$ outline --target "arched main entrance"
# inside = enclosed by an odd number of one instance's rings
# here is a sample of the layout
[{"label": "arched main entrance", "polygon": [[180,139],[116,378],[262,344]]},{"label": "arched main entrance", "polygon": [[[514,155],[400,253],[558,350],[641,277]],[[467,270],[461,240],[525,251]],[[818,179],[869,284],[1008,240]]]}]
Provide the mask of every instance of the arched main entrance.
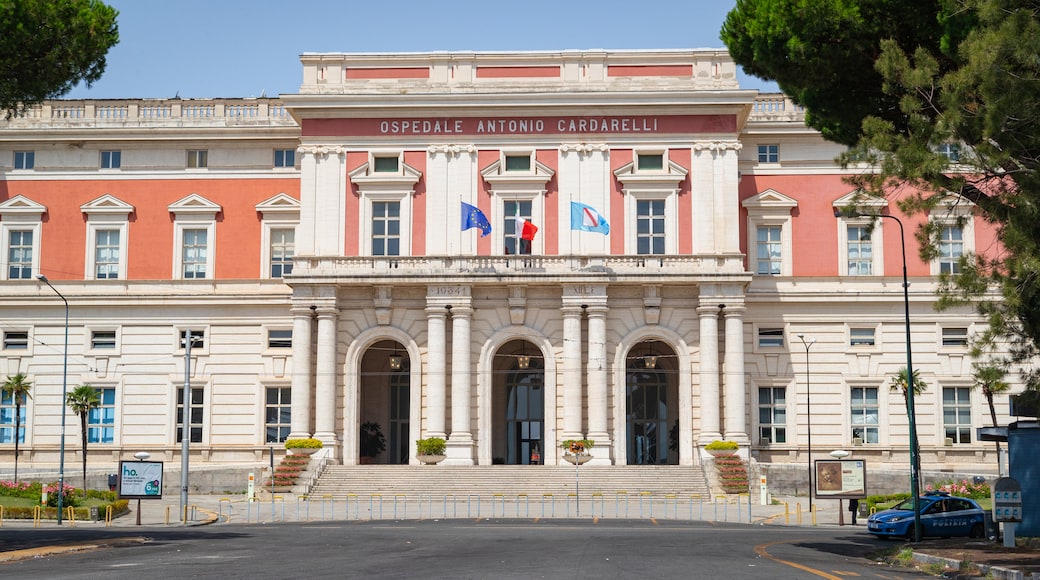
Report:
[{"label": "arched main entrance", "polygon": [[410,363],[407,353],[397,341],[380,341],[370,347],[362,358],[360,378],[360,394],[359,403],[361,431],[359,435],[359,454],[362,463],[393,464],[408,464],[410,455]]},{"label": "arched main entrance", "polygon": [[671,348],[660,342],[653,341],[641,343],[631,350],[626,363],[625,406],[627,465],[677,465],[679,461],[679,425],[677,360]]},{"label": "arched main entrance", "polygon": [[492,447],[492,464],[520,465],[542,464],[545,451],[545,404],[544,361],[531,344],[521,339],[505,344],[496,357],[492,401],[494,412]]}]

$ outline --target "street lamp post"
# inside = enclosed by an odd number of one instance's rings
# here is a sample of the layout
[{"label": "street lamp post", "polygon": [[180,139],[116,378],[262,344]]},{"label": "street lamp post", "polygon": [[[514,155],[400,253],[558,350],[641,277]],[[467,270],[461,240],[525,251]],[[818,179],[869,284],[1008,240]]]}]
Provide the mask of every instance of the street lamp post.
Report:
[{"label": "street lamp post", "polygon": [[[141,526],[141,500],[138,496],[137,502],[136,525]],[[150,453],[145,451],[138,452],[133,456],[142,462],[150,458]]]},{"label": "street lamp post", "polygon": [[61,526],[63,521],[64,495],[64,474],[65,452],[66,424],[67,373],[68,361],[69,308],[68,301],[49,281],[45,275],[37,275],[37,279],[45,284],[60,297],[64,304],[65,311],[64,328],[63,372],[62,383],[61,410],[59,456],[59,478],[57,508],[57,525]]},{"label": "street lamp post", "polygon": [[809,351],[815,341],[813,338],[807,341],[804,335],[799,334],[798,337],[804,345],[806,353],[806,397],[807,407],[806,411],[807,417],[807,444],[808,466],[808,508],[811,519],[813,515],[813,474],[812,451],[811,426],[811,405],[810,380]]},{"label": "street lamp post", "polygon": [[894,220],[899,226],[902,256],[902,266],[905,324],[907,381],[906,402],[909,425],[910,482],[913,501],[914,521],[914,542],[920,542],[922,533],[919,492],[920,486],[920,454],[916,427],[914,378],[912,359],[909,296],[908,292],[909,286],[907,270],[906,248],[903,222],[896,216],[888,214],[866,214],[854,211],[850,214],[855,217],[881,218]]},{"label": "street lamp post", "polygon": [[189,458],[191,431],[191,420],[190,416],[191,410],[191,350],[192,344],[196,339],[193,335],[191,329],[186,329],[184,337],[185,361],[184,380],[182,398],[182,420],[181,435],[182,442],[180,510],[183,524],[187,526],[187,515],[189,480]]}]

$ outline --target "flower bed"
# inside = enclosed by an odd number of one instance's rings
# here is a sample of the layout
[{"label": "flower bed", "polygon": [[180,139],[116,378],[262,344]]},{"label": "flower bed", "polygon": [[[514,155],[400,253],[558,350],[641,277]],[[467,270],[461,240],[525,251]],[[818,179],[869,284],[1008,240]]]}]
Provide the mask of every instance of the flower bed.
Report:
[{"label": "flower bed", "polygon": [[720,484],[725,493],[740,493],[747,492],[749,483],[747,469],[742,459],[736,454],[716,456],[715,461],[716,470],[719,476]]},{"label": "flower bed", "polygon": [[295,485],[298,478],[305,470],[311,459],[309,455],[286,455],[275,468],[274,473],[265,486],[270,489],[289,488]]}]

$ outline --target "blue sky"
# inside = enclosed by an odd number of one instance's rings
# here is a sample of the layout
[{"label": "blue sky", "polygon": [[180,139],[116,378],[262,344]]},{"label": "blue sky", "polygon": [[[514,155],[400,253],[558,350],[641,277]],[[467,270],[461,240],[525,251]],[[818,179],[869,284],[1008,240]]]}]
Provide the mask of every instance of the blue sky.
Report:
[{"label": "blue sky", "polygon": [[[200,98],[273,96],[297,92],[303,75],[298,56],[305,52],[377,52],[518,50],[723,48],[718,34],[726,14],[737,0],[596,0],[592,1],[532,0],[516,3],[420,0],[295,2],[262,0],[104,0],[119,11],[118,23],[121,41],[109,52],[105,75],[89,89],[78,85],[66,98]],[[775,92],[775,85],[741,75],[741,87]]]}]

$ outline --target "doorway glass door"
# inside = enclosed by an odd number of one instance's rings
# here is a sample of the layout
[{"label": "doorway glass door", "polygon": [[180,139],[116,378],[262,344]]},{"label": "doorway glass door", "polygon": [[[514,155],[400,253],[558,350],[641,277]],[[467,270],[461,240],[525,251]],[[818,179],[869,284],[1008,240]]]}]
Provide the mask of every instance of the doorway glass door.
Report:
[{"label": "doorway glass door", "polygon": [[628,372],[626,389],[627,417],[627,464],[635,465],[668,464],[668,425],[667,384],[663,371],[647,369]]},{"label": "doorway glass door", "polygon": [[409,409],[410,405],[409,374],[405,369],[390,374],[390,398],[388,460],[389,464],[407,464],[409,460]]},{"label": "doorway glass door", "polygon": [[507,376],[506,387],[507,394],[506,421],[507,454],[506,463],[514,465],[542,464],[542,455],[545,451],[543,437],[544,403],[543,373],[541,369],[512,370]]}]

